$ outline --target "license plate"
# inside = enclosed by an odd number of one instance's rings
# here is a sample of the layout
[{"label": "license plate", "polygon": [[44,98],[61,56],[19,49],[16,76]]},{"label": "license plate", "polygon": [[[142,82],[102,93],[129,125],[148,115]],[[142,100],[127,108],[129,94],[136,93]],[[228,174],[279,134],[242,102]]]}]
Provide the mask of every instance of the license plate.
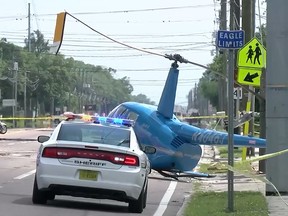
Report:
[{"label": "license plate", "polygon": [[97,181],[98,172],[97,171],[83,170],[79,170],[79,179],[82,180],[88,180]]}]

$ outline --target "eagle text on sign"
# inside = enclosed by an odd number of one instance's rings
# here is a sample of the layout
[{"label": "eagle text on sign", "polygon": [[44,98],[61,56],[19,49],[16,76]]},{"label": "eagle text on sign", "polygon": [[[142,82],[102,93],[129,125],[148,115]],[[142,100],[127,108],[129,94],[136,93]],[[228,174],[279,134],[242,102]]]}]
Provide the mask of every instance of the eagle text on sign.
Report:
[{"label": "eagle text on sign", "polygon": [[219,30],[217,34],[217,46],[218,48],[229,49],[237,49],[241,48],[244,44],[244,32],[243,30],[231,31]]}]

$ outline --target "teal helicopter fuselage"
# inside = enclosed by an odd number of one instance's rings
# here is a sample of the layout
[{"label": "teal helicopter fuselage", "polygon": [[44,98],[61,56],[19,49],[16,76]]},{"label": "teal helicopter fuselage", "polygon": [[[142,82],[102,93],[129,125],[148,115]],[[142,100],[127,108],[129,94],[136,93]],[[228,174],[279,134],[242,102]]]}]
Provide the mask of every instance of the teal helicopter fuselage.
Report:
[{"label": "teal helicopter fuselage", "polygon": [[[156,147],[156,153],[148,156],[151,162],[152,169],[173,172],[183,173],[192,171],[197,165],[202,155],[202,150],[201,145],[228,145],[228,133],[218,131],[199,128],[180,121],[173,113],[178,79],[179,70],[172,63],[162,94],[159,104],[156,106],[134,102],[124,102],[113,109],[107,116],[117,118],[126,118],[134,120],[134,129],[139,141],[142,146],[148,145]],[[254,137],[244,136],[235,134],[233,138],[234,142],[234,146],[243,147],[266,148],[266,140]]]}]

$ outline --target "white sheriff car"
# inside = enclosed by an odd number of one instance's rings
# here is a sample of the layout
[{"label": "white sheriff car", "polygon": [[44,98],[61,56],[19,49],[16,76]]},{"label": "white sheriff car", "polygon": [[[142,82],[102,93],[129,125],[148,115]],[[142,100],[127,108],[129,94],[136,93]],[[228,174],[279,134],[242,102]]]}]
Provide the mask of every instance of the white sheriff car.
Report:
[{"label": "white sheriff car", "polygon": [[89,121],[78,120],[79,115],[70,113],[69,117],[58,125],[50,136],[39,136],[37,141],[41,143],[38,154],[36,164],[36,171],[33,189],[32,201],[36,204],[44,204],[49,200],[55,199],[55,195],[63,195],[101,199],[108,199],[127,202],[128,206],[130,212],[141,213],[146,206],[148,180],[148,176],[151,171],[149,160],[146,154],[153,154],[157,150],[151,146],[147,146],[143,150],[139,145],[130,120],[117,119],[102,117],[96,117]]}]

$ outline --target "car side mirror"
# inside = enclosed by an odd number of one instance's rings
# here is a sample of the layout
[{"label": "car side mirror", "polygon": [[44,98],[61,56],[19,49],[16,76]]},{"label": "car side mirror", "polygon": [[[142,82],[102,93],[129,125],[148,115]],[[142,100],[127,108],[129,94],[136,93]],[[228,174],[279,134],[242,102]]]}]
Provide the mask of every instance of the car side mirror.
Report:
[{"label": "car side mirror", "polygon": [[50,138],[50,137],[45,135],[41,135],[39,136],[38,136],[37,140],[39,143],[43,143],[49,140]]},{"label": "car side mirror", "polygon": [[154,154],[156,152],[156,148],[152,146],[145,146],[143,151],[147,154]]}]

